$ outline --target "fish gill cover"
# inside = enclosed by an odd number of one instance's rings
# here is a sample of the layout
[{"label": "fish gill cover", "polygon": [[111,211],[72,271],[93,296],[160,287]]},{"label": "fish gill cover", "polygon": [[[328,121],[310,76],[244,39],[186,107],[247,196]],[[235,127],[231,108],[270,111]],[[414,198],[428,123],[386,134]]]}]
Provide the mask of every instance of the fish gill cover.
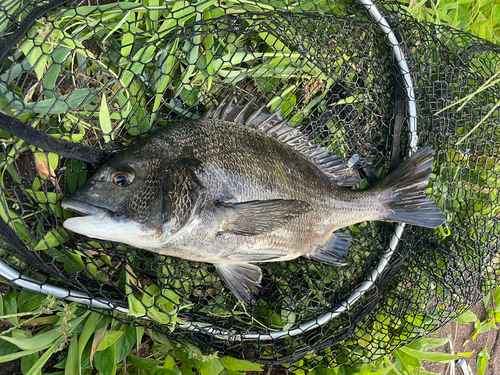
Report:
[{"label": "fish gill cover", "polygon": [[[0,2],[0,110],[0,130],[3,154],[0,161],[0,236],[1,272],[12,284],[37,288],[88,304],[90,308],[134,325],[142,325],[213,348],[221,353],[268,364],[291,363],[303,368],[372,360],[434,330],[472,307],[485,293],[498,285],[498,245],[500,205],[498,193],[500,129],[498,107],[500,88],[495,78],[499,69],[500,49],[488,42],[450,28],[416,22],[397,5],[383,2],[325,1],[246,1],[242,0],[164,1],[4,1]],[[291,126],[354,168],[362,178],[355,189],[363,189],[383,179],[417,148],[434,148],[434,162],[427,194],[446,216],[446,223],[435,229],[375,221],[363,222],[341,230],[353,237],[343,266],[333,266],[302,257],[286,262],[261,263],[262,286],[255,302],[247,307],[233,295],[212,265],[163,256],[118,243],[91,239],[63,229],[62,222],[73,215],[60,207],[64,198],[76,192],[102,163],[153,130],[188,119],[196,119],[233,94],[235,105],[265,106],[269,112],[278,112]]]}]

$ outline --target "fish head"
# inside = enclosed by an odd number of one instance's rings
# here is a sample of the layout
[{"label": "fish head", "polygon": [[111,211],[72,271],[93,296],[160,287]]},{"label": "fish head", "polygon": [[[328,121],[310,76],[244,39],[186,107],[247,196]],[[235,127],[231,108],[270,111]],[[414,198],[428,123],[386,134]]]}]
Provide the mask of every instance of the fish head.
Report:
[{"label": "fish head", "polygon": [[132,152],[127,150],[116,156],[103,166],[78,190],[62,203],[62,208],[76,213],[80,215],[65,220],[63,226],[69,230],[93,238],[120,242],[141,248],[153,248],[159,246],[160,237],[164,234],[164,223],[168,221],[171,213],[170,197],[165,190],[167,171],[161,160],[153,154]]}]

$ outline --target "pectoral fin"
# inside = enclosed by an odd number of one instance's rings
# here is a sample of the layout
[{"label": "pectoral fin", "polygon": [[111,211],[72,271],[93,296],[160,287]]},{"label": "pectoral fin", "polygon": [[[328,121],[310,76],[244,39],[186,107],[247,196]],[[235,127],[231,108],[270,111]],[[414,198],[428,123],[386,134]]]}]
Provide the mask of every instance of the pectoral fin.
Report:
[{"label": "pectoral fin", "polygon": [[352,238],[349,234],[343,233],[334,233],[330,238],[325,244],[321,245],[315,249],[312,253],[308,254],[308,257],[320,262],[329,264],[334,265],[346,265],[345,257],[349,249],[349,247],[352,242]]},{"label": "pectoral fin", "polygon": [[260,282],[262,277],[262,273],[259,267],[248,263],[221,263],[219,264],[215,264],[217,271],[236,297],[247,305],[249,305],[256,302],[255,297],[259,292],[260,288]]},{"label": "pectoral fin", "polygon": [[226,210],[222,230],[230,233],[251,236],[271,231],[284,225],[294,218],[308,211],[311,207],[309,203],[303,201],[295,200],[274,199],[262,201],[258,200],[238,203],[231,203],[215,202],[218,206]]}]

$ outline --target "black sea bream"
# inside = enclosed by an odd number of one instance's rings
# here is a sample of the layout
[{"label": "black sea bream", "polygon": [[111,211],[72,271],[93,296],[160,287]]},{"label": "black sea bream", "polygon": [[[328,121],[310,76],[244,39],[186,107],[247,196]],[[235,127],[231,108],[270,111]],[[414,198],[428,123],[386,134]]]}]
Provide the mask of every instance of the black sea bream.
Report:
[{"label": "black sea bream", "polygon": [[103,165],[77,192],[63,202],[63,208],[84,215],[66,219],[64,228],[93,238],[120,242],[164,255],[213,264],[237,298],[249,304],[255,301],[262,275],[259,267],[250,263],[284,261],[303,256],[333,265],[345,265],[345,255],[352,240],[349,234],[331,232],[356,223],[375,220],[401,222],[427,227],[438,227],[445,219],[439,209],[425,194],[433,161],[432,148],[421,149],[384,180],[367,190],[354,190],[343,186],[352,186],[360,179],[355,171],[346,167],[337,156],[310,142],[298,129],[293,129],[263,109],[254,111],[248,106],[233,106],[231,101],[205,114],[203,119],[186,121],[170,125],[153,132]]}]

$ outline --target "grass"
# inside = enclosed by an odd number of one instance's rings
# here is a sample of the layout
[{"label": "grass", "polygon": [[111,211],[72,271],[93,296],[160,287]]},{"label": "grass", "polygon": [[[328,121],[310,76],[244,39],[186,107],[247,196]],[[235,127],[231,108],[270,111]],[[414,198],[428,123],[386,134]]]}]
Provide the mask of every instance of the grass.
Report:
[{"label": "grass", "polygon": [[[22,44],[21,51],[26,57],[23,63],[11,60],[1,79],[11,85],[0,84],[2,110],[53,135],[77,142],[83,141],[90,146],[111,149],[114,145],[129,144],[139,135],[150,130],[157,119],[160,124],[198,115],[189,109],[207,105],[206,98],[216,102],[232,84],[247,92],[263,97],[271,110],[279,110],[294,126],[313,113],[352,105],[363,115],[373,112],[373,122],[377,120],[376,109],[365,108],[353,99],[366,93],[361,92],[326,103],[328,90],[337,82],[324,73],[325,65],[315,65],[267,31],[269,25],[257,17],[244,20],[245,37],[234,33],[229,26],[224,37],[210,32],[209,25],[225,12],[235,15],[278,6],[275,2],[225,1],[223,10],[214,8],[211,0],[195,2],[175,1],[165,9],[157,0],[145,1],[149,11],[133,2],[122,2],[119,11],[106,4],[98,14],[93,6],[84,6],[51,19],[58,30],[49,32],[40,21]],[[145,326],[132,328],[122,322],[49,297],[10,290],[3,297],[0,315],[13,327],[1,335],[0,362],[22,357],[23,374],[39,374],[46,361],[53,361],[61,350],[68,355],[52,366],[66,373],[90,373],[93,365],[100,374],[130,373],[161,374],[227,374],[261,369],[260,365],[206,353],[188,343],[168,339]],[[67,214],[60,209],[61,190],[73,193],[84,181],[90,170],[84,163],[64,160],[56,155],[42,153],[22,141],[9,138],[2,131],[5,155],[0,164],[2,188],[11,180],[21,186],[23,178],[13,161],[22,162],[22,151],[34,151],[37,174],[24,193],[24,206],[20,208],[15,197],[3,193],[1,214],[33,249],[59,259],[66,272],[75,273],[85,269],[96,280],[113,284],[112,275],[122,261],[97,252],[106,245],[92,241],[81,241],[73,254],[60,252],[69,237],[61,228],[44,227],[43,223],[62,221]],[[160,290],[157,285],[143,285],[136,272],[142,265],[130,259],[131,266],[119,277],[127,282],[129,317],[120,316],[125,322],[132,317],[146,317],[164,323],[168,331],[183,322],[180,312],[190,305],[175,292],[207,283],[214,289],[221,281],[202,271],[194,277],[165,262],[162,275],[182,275]],[[498,43],[500,35],[500,6],[489,1],[401,2],[416,19],[457,28]],[[228,314],[236,314],[241,323],[277,330],[292,327],[296,322],[309,318],[311,309],[325,308],[320,293],[294,300],[298,308],[291,311],[290,285],[283,281],[278,269],[271,275],[281,290],[278,306],[282,307],[279,315],[263,304],[255,317],[223,298],[199,308],[219,319]],[[460,357],[428,351],[447,343],[446,339],[420,339],[372,362],[361,366],[344,366],[315,372],[337,374],[405,374],[422,373],[422,360],[448,361]],[[463,183],[450,193],[446,181],[437,185],[437,200],[441,207],[458,216],[466,214],[466,200],[486,201],[482,186],[493,184],[490,177],[498,172],[498,165],[487,160],[472,165],[456,150],[444,155],[456,167],[449,173],[471,175],[476,180]],[[363,358],[372,341],[385,342],[389,330],[392,338],[384,347],[389,350],[412,339],[419,329],[429,330],[435,323],[423,314],[412,316],[412,331],[405,331],[408,323],[384,316],[351,345],[356,351],[343,354],[352,358]],[[331,62],[329,69],[353,80],[357,73],[356,57],[347,50],[338,61]],[[323,284],[328,287],[336,284],[335,276],[307,266],[305,285]],[[334,353],[325,352],[323,358],[310,356],[288,368],[299,375],[312,363],[329,363]],[[350,228],[364,241],[377,241],[369,236],[386,233],[375,224]],[[329,143],[331,148],[347,147],[346,133],[334,122],[328,126],[337,137]],[[484,214],[498,216],[500,209],[489,192],[489,211],[479,210]],[[288,12],[301,13],[310,7],[287,0]],[[322,49],[306,40],[300,44],[312,54],[323,56]],[[339,13],[319,0],[314,2],[319,13]],[[177,35],[178,28],[188,28],[196,35],[188,41]],[[363,84],[369,91],[378,77],[373,71],[365,77]],[[495,324],[496,310],[491,321],[479,323],[478,332]],[[451,209],[439,198],[446,194],[454,197]],[[479,366],[484,369],[487,362],[486,351]],[[458,236],[454,233],[441,232],[443,238]],[[367,262],[370,255],[354,254]],[[77,89],[66,94],[66,85]],[[463,136],[478,130],[479,123]],[[280,21],[270,25],[279,31]],[[59,80],[68,70],[67,81]],[[292,32],[300,26],[288,24]],[[290,20],[277,17],[283,24]],[[20,4],[12,6],[12,15]],[[9,25],[0,22],[0,30]],[[161,115],[169,110],[170,117]]]},{"label": "grass", "polygon": [[445,25],[465,31],[471,34],[490,41],[497,44],[500,42],[500,5],[492,0],[477,0],[453,1],[449,0],[439,1],[433,1],[403,0],[399,2],[405,5],[407,11],[418,21],[425,21],[440,25]]}]

